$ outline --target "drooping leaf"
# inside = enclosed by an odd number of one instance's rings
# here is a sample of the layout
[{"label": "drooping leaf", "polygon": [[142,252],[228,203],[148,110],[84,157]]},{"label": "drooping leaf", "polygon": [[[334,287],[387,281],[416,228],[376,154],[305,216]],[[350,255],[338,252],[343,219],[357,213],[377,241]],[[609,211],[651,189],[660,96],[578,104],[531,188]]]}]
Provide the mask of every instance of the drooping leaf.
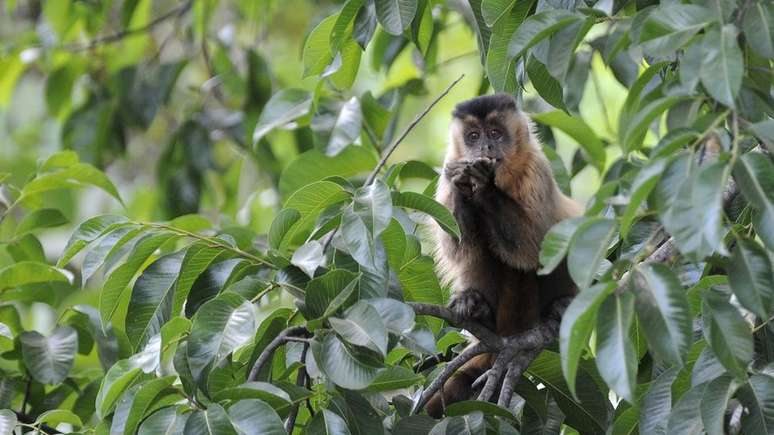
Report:
[{"label": "drooping leaf", "polygon": [[95,404],[97,417],[103,419],[109,415],[122,393],[132,385],[142,372],[141,368],[131,360],[121,360],[110,368],[102,380]]},{"label": "drooping leaf", "polygon": [[277,213],[277,214],[272,222],[268,235],[269,246],[278,250],[285,235],[293,225],[300,219],[301,215],[297,210],[290,208],[286,208]]},{"label": "drooping leaf", "polygon": [[67,377],[73,365],[78,343],[77,331],[69,326],[58,326],[49,336],[45,336],[35,331],[27,331],[20,335],[23,361],[29,373],[34,379],[43,384],[59,384]]},{"label": "drooping leaf", "polygon": [[58,268],[64,266],[79,252],[87,245],[111,228],[113,228],[117,225],[127,221],[126,217],[113,215],[101,215],[89,219],[83,222],[76,228],[64,249],[62,255],[57,263]]},{"label": "drooping leaf", "polygon": [[634,297],[631,293],[625,292],[608,297],[599,308],[597,318],[597,353],[596,364],[603,379],[617,394],[631,403],[634,403],[637,367],[637,353],[633,343],[630,338],[630,330],[634,317]]},{"label": "drooping leaf", "polygon": [[680,366],[683,362],[692,342],[691,331],[692,320],[685,293],[678,279],[666,266],[659,264],[650,264],[639,267],[634,271],[633,280],[636,299],[637,314],[641,322],[647,326],[643,330],[650,348],[659,359]]},{"label": "drooping leaf", "polygon": [[375,0],[376,12],[377,19],[387,33],[394,35],[401,35],[409,26],[414,18],[417,8],[417,0]]},{"label": "drooping leaf", "polygon": [[344,318],[330,317],[329,322],[334,330],[348,342],[355,345],[367,347],[386,356],[387,346],[387,332],[384,323],[379,315],[378,311],[364,301],[359,301],[354,305],[346,310]]},{"label": "drooping leaf", "polygon": [[585,222],[587,218],[579,217],[561,221],[552,227],[545,236],[541,244],[540,258],[540,262],[543,267],[537,273],[543,275],[551,273],[561,262],[564,258],[566,254],[573,236],[577,230],[579,226]]},{"label": "drooping leaf", "polygon": [[771,3],[756,1],[750,4],[745,10],[742,23],[742,27],[746,38],[751,47],[761,56],[769,59],[774,58],[774,15]]},{"label": "drooping leaf", "polygon": [[311,108],[312,102],[312,96],[306,91],[298,89],[284,89],[273,95],[264,108],[259,119],[253,134],[253,143],[257,144],[262,137],[275,128],[281,127],[307,114]]},{"label": "drooping leaf", "polygon": [[559,341],[561,353],[562,371],[567,381],[568,387],[573,396],[577,398],[576,385],[576,378],[579,362],[583,352],[586,348],[597,318],[597,311],[604,300],[611,294],[615,287],[612,283],[595,285],[583,290],[576,296],[563,315],[560,330]]},{"label": "drooping leaf", "polygon": [[762,318],[768,318],[772,309],[772,300],[774,289],[774,277],[771,262],[765,250],[753,240],[741,237],[737,239],[737,244],[731,256],[728,272],[728,278],[732,289],[742,305]]},{"label": "drooping leaf", "polygon": [[748,385],[741,389],[739,393],[740,399],[750,412],[746,415],[742,416],[742,433],[758,434],[769,433],[774,429],[774,379],[770,375],[758,374],[750,377]]},{"label": "drooping leaf", "polygon": [[173,406],[170,406],[157,411],[144,420],[139,428],[138,435],[154,435],[162,433],[166,435],[183,435],[183,431],[186,421],[190,417],[191,413],[178,413],[177,408]]},{"label": "drooping leaf", "polygon": [[749,326],[735,307],[729,303],[726,297],[716,291],[707,291],[704,296],[702,307],[702,313],[704,321],[703,332],[708,344],[722,364],[738,379],[746,379],[746,367],[753,355],[753,347],[752,336]]},{"label": "drooping leaf", "polygon": [[666,433],[667,420],[672,407],[672,385],[679,371],[677,368],[670,368],[659,374],[651,383],[650,387],[642,400],[639,422],[640,433],[657,434],[662,434]]},{"label": "drooping leaf", "polygon": [[607,250],[616,235],[616,225],[614,220],[602,218],[595,218],[587,221],[580,225],[572,238],[567,259],[569,273],[580,289],[590,285],[606,256]]},{"label": "drooping leaf", "polygon": [[133,287],[129,302],[128,311],[131,315],[126,318],[126,333],[132,345],[136,348],[161,331],[162,326],[172,317],[174,286],[179,274],[185,251],[180,251],[177,253],[165,256],[160,258],[147,267],[137,279]]},{"label": "drooping leaf", "polygon": [[258,399],[248,399],[238,401],[227,410],[232,423],[235,427],[243,433],[249,435],[282,435],[286,434],[282,421],[275,411],[268,405],[264,402]]},{"label": "drooping leaf", "polygon": [[744,72],[744,62],[742,52],[737,43],[737,31],[734,25],[729,24],[720,29],[712,29],[704,37],[704,51],[705,55],[700,74],[702,84],[712,97],[729,107],[735,107],[735,101],[740,89]]},{"label": "drooping leaf", "polygon": [[256,328],[256,322],[254,309],[251,303],[235,293],[226,292],[202,305],[194,317],[188,342],[187,357],[194,378],[198,379],[209,365],[218,362],[234,350],[251,340]]},{"label": "drooping leaf", "polygon": [[481,4],[482,14],[485,22],[487,26],[493,26],[499,19],[503,17],[509,12],[516,2],[516,0],[483,0]]},{"label": "drooping leaf", "polygon": [[435,220],[442,229],[458,240],[460,237],[460,231],[456,221],[451,213],[447,208],[430,197],[425,195],[413,192],[392,192],[393,206],[408,208],[420,211],[427,214]]},{"label": "drooping leaf", "polygon": [[526,50],[557,31],[562,28],[574,22],[581,20],[582,16],[577,15],[565,10],[559,9],[549,9],[538,13],[529,17],[521,24],[513,35],[508,50],[508,54],[510,58],[515,58],[521,56]]},{"label": "drooping leaf", "polygon": [[206,410],[201,410],[193,412],[186,422],[184,429],[184,435],[237,435],[237,431],[233,426],[225,409],[220,404],[210,404]]},{"label": "drooping leaf", "polygon": [[707,24],[714,19],[712,11],[707,8],[698,5],[680,4],[666,4],[655,9],[648,14],[642,25],[639,36],[639,43],[648,55],[665,58],[684,45]]},{"label": "drooping leaf", "polygon": [[320,345],[318,366],[332,382],[341,387],[354,390],[366,388],[376,377],[382,368],[374,361],[364,360],[362,356],[355,354],[352,349],[348,348],[335,334],[329,334]]},{"label": "drooping leaf", "polygon": [[737,161],[733,170],[734,179],[738,184],[743,195],[757,210],[759,214],[753,222],[764,244],[770,249],[774,249],[774,237],[767,237],[766,232],[760,230],[769,226],[764,223],[774,221],[774,164],[766,157],[759,153],[752,152],[742,155]]},{"label": "drooping leaf", "polygon": [[313,278],[316,270],[325,264],[325,257],[322,244],[316,240],[311,240],[300,247],[294,252],[290,263],[299,268],[311,278]]},{"label": "drooping leaf", "polygon": [[531,118],[539,123],[544,124],[562,131],[574,139],[584,151],[588,157],[590,162],[600,171],[604,170],[606,157],[604,144],[597,136],[594,132],[581,118],[577,117],[571,116],[562,111],[552,111],[532,115]]},{"label": "drooping leaf", "polygon": [[314,416],[309,423],[305,433],[311,435],[350,435],[350,431],[345,420],[335,413],[326,409],[323,409]]},{"label": "drooping leaf", "polygon": [[703,427],[700,411],[700,405],[706,390],[707,384],[702,384],[694,387],[682,396],[673,408],[667,423],[667,434],[675,434],[702,433]]},{"label": "drooping leaf", "polygon": [[16,228],[15,233],[17,237],[40,228],[48,228],[55,227],[66,224],[68,220],[62,213],[60,210],[52,208],[45,208],[34,210],[22,218]]},{"label": "drooping leaf", "polygon": [[42,173],[25,185],[21,193],[21,198],[27,198],[48,191],[65,188],[77,188],[93,186],[101,189],[116,199],[119,203],[124,204],[115,186],[103,172],[91,165],[86,163],[76,163],[71,166],[51,172]]},{"label": "drooping leaf", "polygon": [[725,375],[715,379],[707,384],[704,394],[701,400],[701,418],[706,432],[711,435],[722,435],[725,433],[724,426],[724,416],[729,400],[738,386],[732,376]]},{"label": "drooping leaf", "polygon": [[2,409],[0,412],[0,431],[3,433],[12,434],[14,430],[17,425],[17,417],[15,413],[9,409]]},{"label": "drooping leaf", "polygon": [[639,171],[631,185],[629,202],[624,213],[621,217],[621,234],[623,238],[626,238],[633,222],[637,212],[643,202],[655,187],[663,173],[667,162],[664,158],[653,161]]},{"label": "drooping leaf", "polygon": [[330,134],[328,142],[325,148],[325,154],[328,156],[336,156],[348,146],[354,143],[359,138],[363,119],[360,103],[357,97],[353,97],[343,104],[337,116]]}]

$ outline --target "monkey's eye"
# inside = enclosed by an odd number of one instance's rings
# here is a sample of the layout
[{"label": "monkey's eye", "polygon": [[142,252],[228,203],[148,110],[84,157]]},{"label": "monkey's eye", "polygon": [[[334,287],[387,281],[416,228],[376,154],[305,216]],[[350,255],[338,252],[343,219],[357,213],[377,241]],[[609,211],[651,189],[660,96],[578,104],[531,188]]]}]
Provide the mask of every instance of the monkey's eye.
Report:
[{"label": "monkey's eye", "polygon": [[479,132],[475,131],[468,133],[468,139],[472,141],[474,141],[478,140],[480,136]]},{"label": "monkey's eye", "polygon": [[495,139],[500,139],[502,135],[500,131],[496,129],[493,129],[489,131],[490,138]]}]

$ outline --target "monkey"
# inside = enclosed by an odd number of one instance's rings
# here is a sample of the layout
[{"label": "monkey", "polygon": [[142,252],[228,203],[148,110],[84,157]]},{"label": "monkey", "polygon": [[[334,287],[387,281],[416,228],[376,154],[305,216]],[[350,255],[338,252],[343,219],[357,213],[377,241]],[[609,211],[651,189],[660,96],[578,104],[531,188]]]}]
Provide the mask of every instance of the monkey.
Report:
[{"label": "monkey", "polygon": [[[452,112],[449,141],[442,174],[437,185],[436,199],[451,211],[459,225],[461,236],[458,241],[435,224],[433,230],[436,248],[435,257],[439,274],[451,287],[453,292],[448,306],[457,318],[473,320],[490,327],[500,336],[509,336],[526,330],[535,325],[557,298],[576,295],[577,291],[564,262],[548,275],[538,275],[540,246],[545,235],[553,225],[564,219],[581,215],[583,210],[579,203],[562,193],[554,179],[551,167],[532,129],[531,120],[517,108],[515,99],[506,93],[478,97],[459,103]],[[494,355],[482,354],[472,359],[460,368],[428,402],[425,407],[429,415],[439,418],[448,404],[469,398],[472,393],[472,383],[493,365]]]}]

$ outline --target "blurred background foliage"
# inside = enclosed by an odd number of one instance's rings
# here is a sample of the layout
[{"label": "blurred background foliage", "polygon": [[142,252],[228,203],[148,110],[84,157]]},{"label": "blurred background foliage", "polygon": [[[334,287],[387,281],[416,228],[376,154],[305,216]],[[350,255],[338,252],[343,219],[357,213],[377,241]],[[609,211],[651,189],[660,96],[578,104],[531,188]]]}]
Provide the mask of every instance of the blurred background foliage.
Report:
[{"label": "blurred background foliage", "polygon": [[[774,11],[769,1],[529,0],[285,0],[4,0],[0,5],[0,387],[0,433],[19,422],[18,430],[81,429],[85,432],[197,433],[211,419],[220,433],[283,432],[282,423],[297,433],[516,433],[684,433],[688,431],[770,433],[774,423],[772,252],[774,248],[774,168],[768,150],[774,140],[771,61],[774,57]],[[585,216],[554,227],[540,257],[549,270],[565,259],[581,292],[563,320],[560,344],[540,354],[517,386],[518,397],[506,408],[466,401],[440,422],[410,413],[423,388],[462,348],[465,336],[439,319],[415,315],[405,302],[445,303],[449,291],[435,275],[424,224],[428,216],[453,236],[460,232],[450,213],[431,199],[446,146],[450,113],[456,102],[493,91],[512,93],[532,118],[560,188],[586,206]],[[262,362],[262,350],[288,326],[303,332]],[[417,115],[439,98],[438,103],[401,139]]]}]

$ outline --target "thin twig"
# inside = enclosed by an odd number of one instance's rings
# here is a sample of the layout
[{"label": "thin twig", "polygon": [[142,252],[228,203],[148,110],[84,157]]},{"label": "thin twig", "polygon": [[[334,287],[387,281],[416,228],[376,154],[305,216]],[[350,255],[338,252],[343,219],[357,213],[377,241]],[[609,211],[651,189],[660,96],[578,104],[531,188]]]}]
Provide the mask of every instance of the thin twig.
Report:
[{"label": "thin twig", "polygon": [[[415,116],[414,120],[408,125],[401,134],[384,152],[380,160],[365,181],[364,186],[370,186],[375,180],[380,171],[384,166],[391,155],[405,138],[419,123],[439,101],[445,97],[451,90],[455,86],[465,77],[462,73],[457,79],[447,86],[447,88],[430,103],[422,112]],[[326,239],[323,246],[323,252],[327,252],[337,231],[336,227]]]},{"label": "thin twig", "polygon": [[96,38],[85,44],[72,44],[62,45],[61,48],[71,51],[82,51],[92,49],[99,45],[109,44],[121,41],[127,37],[137,34],[148,32],[160,24],[171,18],[175,18],[181,16],[187,12],[193,4],[193,0],[187,0],[163,14],[155,18],[143,26],[131,29],[127,29],[105,36]]},{"label": "thin twig", "polygon": [[289,341],[289,337],[296,337],[307,334],[308,330],[303,326],[291,326],[282,331],[279,335],[272,340],[266,348],[262,351],[251,370],[247,379],[247,381],[255,381],[264,365],[266,364],[273,355],[275,350]]},{"label": "thin twig", "polygon": [[371,185],[380,171],[384,166],[389,158],[395,150],[405,138],[429,112],[434,106],[450,92],[452,88],[464,78],[464,74],[462,74],[454,81],[438,96],[419,114],[414,119],[404,130],[398,138],[387,148],[382,157],[365,182],[365,186]]}]

